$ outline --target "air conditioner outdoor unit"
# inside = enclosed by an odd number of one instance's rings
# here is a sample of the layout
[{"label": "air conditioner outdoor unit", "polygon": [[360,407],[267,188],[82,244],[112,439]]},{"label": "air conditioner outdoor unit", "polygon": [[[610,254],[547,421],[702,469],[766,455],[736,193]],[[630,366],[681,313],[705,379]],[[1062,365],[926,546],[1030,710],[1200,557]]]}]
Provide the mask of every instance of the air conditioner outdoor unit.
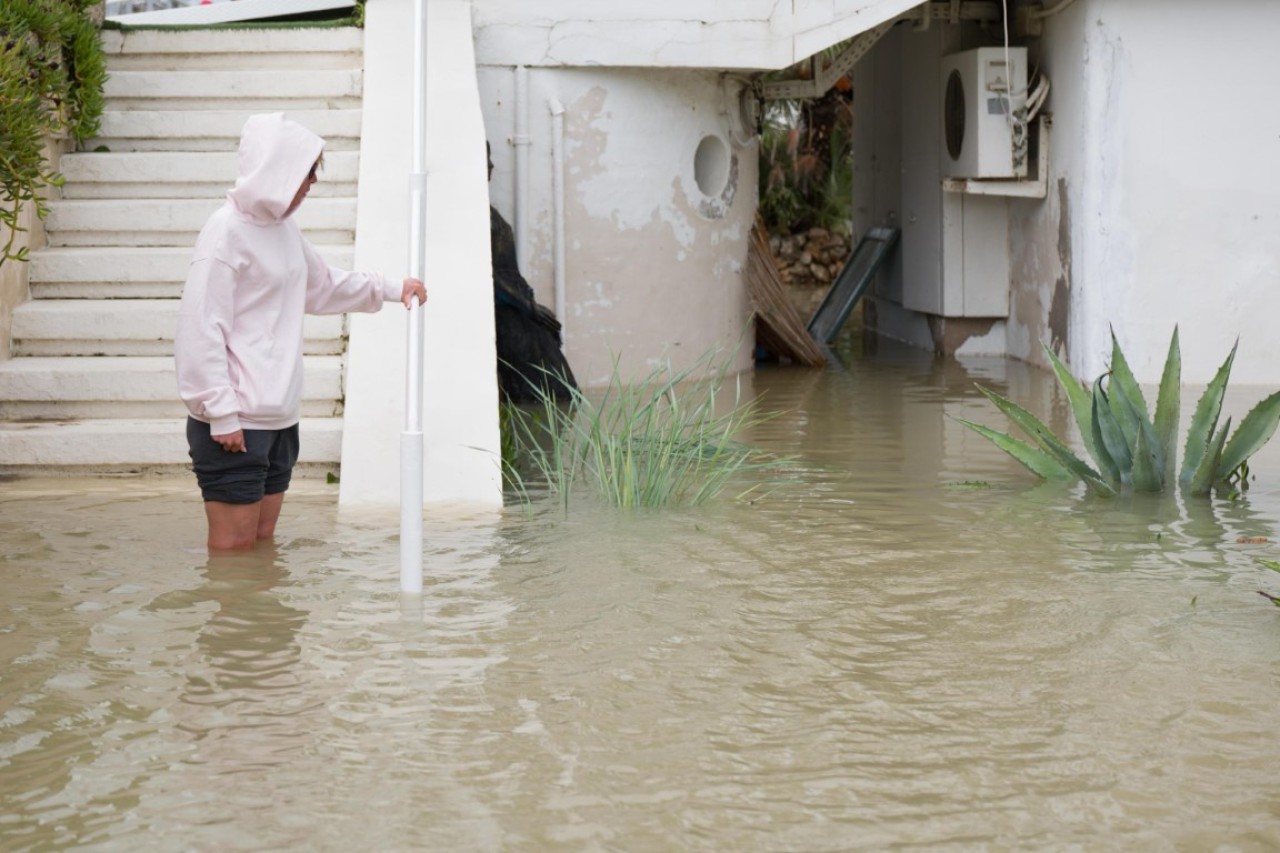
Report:
[{"label": "air conditioner outdoor unit", "polygon": [[1027,81],[1026,48],[1008,47],[996,47],[987,47],[944,56],[941,63],[943,118],[942,173],[945,177],[970,178],[1021,179],[1027,176],[1027,139],[1025,113]]}]

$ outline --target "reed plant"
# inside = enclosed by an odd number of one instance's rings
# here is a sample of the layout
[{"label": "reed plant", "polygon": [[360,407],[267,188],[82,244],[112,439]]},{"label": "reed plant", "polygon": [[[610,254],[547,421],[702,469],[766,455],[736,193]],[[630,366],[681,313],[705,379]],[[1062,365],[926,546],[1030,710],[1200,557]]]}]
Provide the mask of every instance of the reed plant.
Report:
[{"label": "reed plant", "polygon": [[669,365],[656,368],[637,382],[623,382],[615,359],[608,387],[592,398],[571,386],[569,402],[558,402],[550,391],[539,391],[539,402],[528,406],[506,406],[503,416],[504,471],[508,482],[523,501],[529,502],[531,492],[542,488],[558,496],[567,507],[571,493],[580,485],[612,505],[624,508],[651,508],[700,505],[720,494],[733,483],[755,478],[748,492],[759,487],[762,473],[785,467],[786,461],[737,441],[738,435],[772,416],[760,412],[752,401],[743,400],[740,383],[734,381],[729,399],[727,371],[707,358],[688,368],[676,371]]},{"label": "reed plant", "polygon": [[1042,479],[1083,481],[1091,491],[1110,496],[1124,491],[1162,492],[1176,481],[1186,495],[1207,496],[1216,487],[1235,494],[1249,488],[1248,460],[1272,438],[1280,420],[1280,391],[1262,400],[1245,416],[1231,435],[1231,417],[1218,424],[1236,348],[1235,345],[1197,403],[1185,440],[1181,468],[1177,463],[1176,441],[1179,423],[1181,362],[1178,331],[1175,326],[1163,371],[1153,418],[1113,331],[1110,369],[1089,386],[1078,381],[1049,347],[1043,347],[1066,394],[1084,446],[1095,464],[1091,465],[1076,455],[1038,419],[1019,406],[980,384],[977,388],[1032,439],[1032,444],[965,419],[956,420],[987,438]]}]

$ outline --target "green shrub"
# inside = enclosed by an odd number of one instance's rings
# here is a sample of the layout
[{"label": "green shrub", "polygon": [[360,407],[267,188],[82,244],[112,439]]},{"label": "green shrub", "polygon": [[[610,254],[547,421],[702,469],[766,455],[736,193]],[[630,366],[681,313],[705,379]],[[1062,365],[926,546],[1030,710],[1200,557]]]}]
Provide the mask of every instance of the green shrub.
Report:
[{"label": "green shrub", "polygon": [[0,265],[7,260],[26,260],[26,248],[16,248],[22,206],[31,202],[42,219],[47,212],[41,192],[46,185],[60,186],[62,179],[44,158],[45,136],[66,134],[79,141],[96,134],[103,106],[102,88],[106,78],[105,61],[96,26],[87,14],[94,0],[1,0],[0,5],[0,231],[4,232]]},{"label": "green shrub", "polygon": [[1231,418],[1219,425],[1222,404],[1236,349],[1235,345],[1198,402],[1185,441],[1183,463],[1178,469],[1176,441],[1179,417],[1181,364],[1178,332],[1175,327],[1165,363],[1153,420],[1141,391],[1113,333],[1111,368],[1088,387],[1076,380],[1049,346],[1043,347],[1066,394],[1084,444],[1096,467],[1091,466],[1071,452],[1040,420],[1012,402],[979,384],[978,389],[1034,441],[1033,445],[965,419],[956,420],[990,440],[1043,479],[1083,480],[1092,491],[1110,496],[1122,491],[1161,492],[1176,479],[1186,494],[1206,496],[1216,487],[1244,490],[1248,487],[1248,459],[1269,441],[1280,422],[1280,391],[1256,405],[1243,419],[1229,441]]},{"label": "green shrub", "polygon": [[766,107],[759,149],[760,213],[772,233],[793,233],[815,227],[831,228],[848,225],[852,217],[853,189],[852,112],[845,93],[834,90],[818,99],[811,101],[774,101]]}]

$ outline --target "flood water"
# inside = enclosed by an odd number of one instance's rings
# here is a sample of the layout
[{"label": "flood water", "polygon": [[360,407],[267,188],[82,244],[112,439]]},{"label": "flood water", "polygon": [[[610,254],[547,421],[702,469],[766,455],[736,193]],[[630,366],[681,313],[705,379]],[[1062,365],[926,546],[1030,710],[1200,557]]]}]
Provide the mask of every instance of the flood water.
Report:
[{"label": "flood water", "polygon": [[[988,382],[1066,430],[1069,416],[1048,375],[1004,359],[937,362],[929,354],[885,345],[835,371],[760,369],[747,385],[780,415],[750,436],[752,443],[798,458],[799,482],[751,502],[723,500],[697,510],[622,512],[583,499],[483,517],[427,519],[426,590],[419,610],[398,596],[397,517],[339,514],[335,486],[303,481],[286,502],[276,547],[237,557],[207,558],[200,501],[187,480],[12,481],[0,484],[0,848],[7,850],[801,850],[900,849],[1271,850],[1280,844],[1280,612],[1256,591],[1280,594],[1280,577],[1254,558],[1280,559],[1280,448],[1270,447],[1253,460],[1257,481],[1244,500],[1090,499],[1077,488],[1037,485],[1016,463],[950,419],[956,415],[1006,427],[972,382]],[[1236,388],[1230,401],[1239,414],[1274,389]],[[1184,389],[1184,426],[1199,389]]]}]

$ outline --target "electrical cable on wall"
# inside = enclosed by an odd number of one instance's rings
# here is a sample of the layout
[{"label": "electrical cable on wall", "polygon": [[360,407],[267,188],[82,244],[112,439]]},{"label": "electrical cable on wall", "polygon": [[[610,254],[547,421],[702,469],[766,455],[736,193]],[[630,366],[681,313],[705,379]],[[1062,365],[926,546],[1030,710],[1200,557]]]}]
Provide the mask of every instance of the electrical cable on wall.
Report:
[{"label": "electrical cable on wall", "polygon": [[1037,72],[1035,85],[1031,90],[1026,103],[1027,121],[1029,122],[1034,119],[1047,99],[1051,85],[1049,78],[1042,72]]},{"label": "electrical cable on wall", "polygon": [[1010,41],[1009,37],[1007,0],[1001,0],[1002,12],[1004,67],[1006,77],[1004,99],[1007,122],[1011,127],[1013,122],[1012,111],[1012,84],[1013,80],[1012,67],[1009,54]]}]

